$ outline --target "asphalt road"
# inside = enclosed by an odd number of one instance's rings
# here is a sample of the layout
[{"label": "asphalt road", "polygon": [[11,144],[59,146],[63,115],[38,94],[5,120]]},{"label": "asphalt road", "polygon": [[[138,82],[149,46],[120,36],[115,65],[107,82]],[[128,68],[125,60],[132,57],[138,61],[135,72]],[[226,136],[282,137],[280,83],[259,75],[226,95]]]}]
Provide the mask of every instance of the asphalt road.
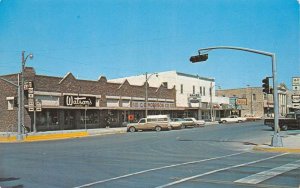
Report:
[{"label": "asphalt road", "polygon": [[261,144],[270,141],[273,132],[260,122],[249,123],[218,125],[213,125],[202,128],[156,132],[141,132],[73,139],[56,141],[51,141],[15,144],[0,144],[0,187],[26,187],[61,188],[88,187],[184,187],[202,187],[206,188],[215,187],[262,187],[283,188],[300,187],[300,154],[256,152],[252,150],[253,144]]}]

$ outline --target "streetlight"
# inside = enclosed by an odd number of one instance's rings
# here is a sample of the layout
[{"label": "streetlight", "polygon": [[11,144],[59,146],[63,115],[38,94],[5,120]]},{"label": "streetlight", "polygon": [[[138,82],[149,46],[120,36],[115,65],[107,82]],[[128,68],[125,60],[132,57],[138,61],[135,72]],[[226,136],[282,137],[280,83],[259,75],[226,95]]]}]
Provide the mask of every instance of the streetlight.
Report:
[{"label": "streetlight", "polygon": [[[21,112],[21,126],[25,127],[24,122],[24,110],[25,112],[24,105],[25,107],[24,102],[24,75],[25,65],[28,58],[33,59],[33,55],[32,53],[28,54],[25,58],[25,51],[22,51],[22,60],[21,64],[22,62],[21,77],[21,98],[19,106],[20,106]],[[18,129],[18,133],[17,140],[22,140],[21,132],[21,128],[19,126]]]},{"label": "streetlight", "polygon": [[[275,54],[273,53],[266,52],[252,49],[239,47],[225,46],[218,46],[214,47],[204,48],[198,50],[199,55],[193,56],[189,59],[192,63],[196,63],[201,61],[205,61],[209,58],[207,52],[211,50],[220,49],[224,49],[237,50],[249,52],[271,57],[272,61],[272,71],[273,85],[274,111],[274,134],[271,141],[271,145],[275,147],[281,147],[283,146],[282,142],[282,138],[280,137],[279,130],[278,122],[279,109],[278,102],[277,73],[276,67]],[[204,52],[206,54],[200,54]]]},{"label": "streetlight", "polygon": [[151,77],[152,75],[156,75],[157,78],[158,76],[158,74],[157,73],[153,73],[149,75],[149,76],[148,78],[148,74],[146,71],[145,76],[146,81],[145,86],[145,117],[149,116],[148,115],[148,81]]}]

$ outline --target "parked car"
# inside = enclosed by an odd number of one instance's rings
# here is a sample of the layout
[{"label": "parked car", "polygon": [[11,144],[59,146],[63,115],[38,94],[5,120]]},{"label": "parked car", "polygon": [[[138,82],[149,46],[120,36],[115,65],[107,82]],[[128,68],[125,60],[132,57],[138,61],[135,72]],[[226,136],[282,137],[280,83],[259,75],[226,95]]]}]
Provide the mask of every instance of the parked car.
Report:
[{"label": "parked car", "polygon": [[183,129],[189,127],[194,127],[194,123],[189,121],[184,120],[186,119],[180,118],[172,118],[172,122],[175,122],[173,123],[178,122],[181,124],[181,129]]},{"label": "parked car", "polygon": [[246,121],[253,121],[262,120],[262,117],[260,117],[252,115],[247,115],[243,116],[246,118]]},{"label": "parked car", "polygon": [[226,122],[231,123],[239,123],[244,122],[248,119],[241,117],[236,116],[238,115],[232,115],[230,116],[225,118],[221,118],[219,122],[220,123],[228,123]]},{"label": "parked car", "polygon": [[194,127],[200,127],[205,125],[205,121],[203,120],[197,120],[194,118],[184,118],[184,120],[190,122],[194,124]]},{"label": "parked car", "polygon": [[[278,120],[279,124],[279,128],[284,131],[288,130],[289,129],[300,129],[300,110],[299,112],[293,113],[289,113],[283,118],[279,118]],[[267,118],[264,120],[264,124],[270,127],[274,130],[274,118]]]},{"label": "parked car", "polygon": [[172,128],[171,122],[169,117],[166,115],[151,115],[153,116],[148,116],[139,120],[138,123],[128,123],[127,126],[127,131],[130,132],[134,132],[140,130],[154,130],[158,132],[162,130],[171,130]]}]

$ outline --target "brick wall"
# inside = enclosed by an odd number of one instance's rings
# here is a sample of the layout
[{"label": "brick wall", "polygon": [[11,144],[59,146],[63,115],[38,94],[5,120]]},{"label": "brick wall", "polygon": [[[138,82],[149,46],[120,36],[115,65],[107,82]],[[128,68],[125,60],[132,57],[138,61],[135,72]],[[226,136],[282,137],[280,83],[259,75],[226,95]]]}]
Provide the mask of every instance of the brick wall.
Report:
[{"label": "brick wall", "polygon": [[[260,117],[264,116],[264,95],[262,91],[262,88],[258,87],[254,87],[250,88],[231,89],[225,90],[216,90],[216,94],[217,96],[234,97],[234,96],[238,98],[246,98],[247,100],[247,105],[242,105],[241,116],[250,115],[251,115],[251,105],[252,107],[252,112],[254,116]],[[253,96],[252,100],[251,99],[251,95]],[[254,96],[255,94],[255,98]]]}]

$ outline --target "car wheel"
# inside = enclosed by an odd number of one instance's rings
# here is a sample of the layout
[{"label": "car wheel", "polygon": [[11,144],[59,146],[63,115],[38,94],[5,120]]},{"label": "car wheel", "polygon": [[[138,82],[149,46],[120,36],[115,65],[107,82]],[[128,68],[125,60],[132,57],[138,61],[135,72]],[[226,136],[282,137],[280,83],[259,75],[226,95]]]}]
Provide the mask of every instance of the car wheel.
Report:
[{"label": "car wheel", "polygon": [[223,124],[227,122],[225,121],[224,119],[222,122]]},{"label": "car wheel", "polygon": [[239,119],[237,123],[242,123],[241,119],[240,121]]},{"label": "car wheel", "polygon": [[129,130],[131,132],[135,132],[136,131],[135,127],[130,127]]},{"label": "car wheel", "polygon": [[159,130],[160,132],[162,128],[160,126],[156,126],[155,129],[155,131],[159,132]]},{"label": "car wheel", "polygon": [[287,131],[288,129],[289,128],[285,125],[283,125],[281,129],[284,131]]}]

